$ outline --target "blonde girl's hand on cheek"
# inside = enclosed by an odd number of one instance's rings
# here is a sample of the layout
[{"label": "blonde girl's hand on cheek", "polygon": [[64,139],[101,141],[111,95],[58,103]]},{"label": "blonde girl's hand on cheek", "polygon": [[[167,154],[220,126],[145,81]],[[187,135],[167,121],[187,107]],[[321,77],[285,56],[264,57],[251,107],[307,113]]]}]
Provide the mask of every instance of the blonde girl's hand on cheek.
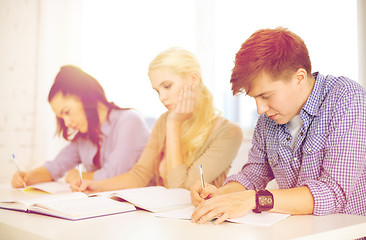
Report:
[{"label": "blonde girl's hand on cheek", "polygon": [[192,116],[195,107],[196,101],[196,96],[197,94],[196,87],[193,83],[189,83],[184,86],[179,95],[177,104],[174,110],[171,111],[168,116],[168,120],[173,121],[180,123],[188,119]]}]

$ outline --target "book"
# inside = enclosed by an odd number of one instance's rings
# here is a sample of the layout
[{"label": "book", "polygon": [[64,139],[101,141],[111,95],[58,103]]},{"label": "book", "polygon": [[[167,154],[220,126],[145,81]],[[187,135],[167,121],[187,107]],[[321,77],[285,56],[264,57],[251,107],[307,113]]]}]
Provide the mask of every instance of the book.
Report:
[{"label": "book", "polygon": [[2,200],[0,203],[0,208],[27,212],[32,213],[37,213],[70,220],[77,220],[114,214],[128,212],[136,210],[135,206],[127,202],[119,202],[109,198],[99,197],[90,197],[86,194],[79,192],[70,192],[72,193],[53,194],[49,194],[26,196],[22,198],[18,196],[16,199]]},{"label": "book", "polygon": [[150,187],[133,188],[114,191],[96,193],[89,196],[102,196],[117,200],[118,201],[126,201],[134,205],[139,208],[155,213],[162,212],[183,208],[191,205],[190,191],[186,189],[180,188],[173,188],[169,189],[162,186],[148,186]]},{"label": "book", "polygon": [[[127,189],[89,194],[77,192],[70,192],[69,188],[64,188],[64,183],[49,182],[47,183],[33,185],[23,189],[21,196],[6,198],[0,196],[0,208],[29,212],[46,214],[67,219],[75,220],[127,211],[136,210],[136,207],[155,213],[191,206],[190,195],[189,190],[181,188],[168,189],[161,186],[156,186]],[[59,190],[64,189],[64,191]]]},{"label": "book", "polygon": [[72,192],[70,188],[68,183],[62,182],[42,182],[44,183],[40,183],[28,186],[24,188],[18,189],[26,192],[45,193],[51,194],[60,193]]}]

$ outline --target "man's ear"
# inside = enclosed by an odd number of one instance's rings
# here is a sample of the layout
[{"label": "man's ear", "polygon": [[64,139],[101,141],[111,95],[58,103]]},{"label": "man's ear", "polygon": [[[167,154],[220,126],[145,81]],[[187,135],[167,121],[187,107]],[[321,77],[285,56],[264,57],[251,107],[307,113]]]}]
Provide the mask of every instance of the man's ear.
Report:
[{"label": "man's ear", "polygon": [[296,79],[298,84],[300,84],[304,82],[305,79],[306,81],[307,77],[307,71],[303,68],[299,68],[296,73]]}]

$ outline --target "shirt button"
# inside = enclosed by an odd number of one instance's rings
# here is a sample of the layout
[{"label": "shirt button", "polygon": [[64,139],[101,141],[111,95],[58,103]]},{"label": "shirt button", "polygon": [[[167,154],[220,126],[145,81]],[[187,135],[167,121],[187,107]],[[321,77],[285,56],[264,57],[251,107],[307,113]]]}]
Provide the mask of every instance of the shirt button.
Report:
[{"label": "shirt button", "polygon": [[287,137],[286,140],[289,141],[290,141],[290,137]]},{"label": "shirt button", "polygon": [[272,166],[273,162],[271,161],[269,161],[269,165]]},{"label": "shirt button", "polygon": [[294,157],[293,160],[296,161],[297,161],[297,157]]},{"label": "shirt button", "polygon": [[303,136],[305,134],[302,132],[301,131],[300,136]]},{"label": "shirt button", "polygon": [[311,146],[309,149],[308,147],[308,152],[311,152],[312,150]]}]

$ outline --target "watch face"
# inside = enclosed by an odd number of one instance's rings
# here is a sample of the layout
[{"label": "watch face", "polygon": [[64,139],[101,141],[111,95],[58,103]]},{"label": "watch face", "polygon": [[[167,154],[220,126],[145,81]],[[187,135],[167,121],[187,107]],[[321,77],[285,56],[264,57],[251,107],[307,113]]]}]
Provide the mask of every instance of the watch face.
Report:
[{"label": "watch face", "polygon": [[269,206],[267,205],[271,206],[272,204],[272,198],[268,196],[260,196],[259,195],[258,200],[259,205],[264,206]]}]

